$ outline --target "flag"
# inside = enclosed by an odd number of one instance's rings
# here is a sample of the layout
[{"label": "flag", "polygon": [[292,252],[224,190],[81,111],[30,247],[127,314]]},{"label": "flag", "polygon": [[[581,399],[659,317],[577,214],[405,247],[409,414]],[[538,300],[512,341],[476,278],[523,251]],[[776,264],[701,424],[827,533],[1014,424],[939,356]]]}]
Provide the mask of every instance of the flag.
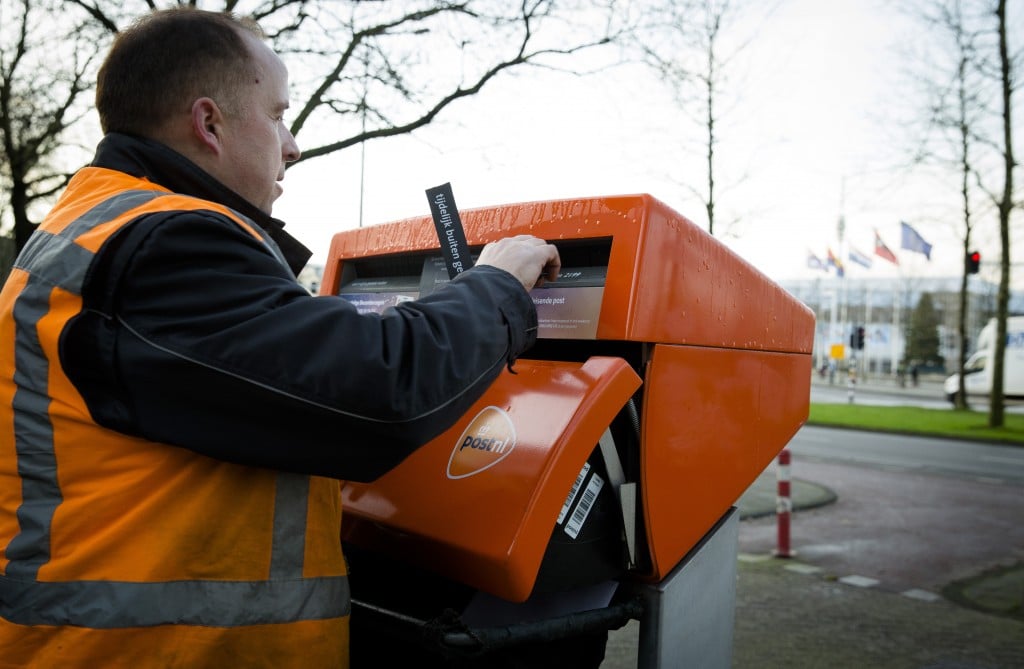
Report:
[{"label": "flag", "polygon": [[808,268],[821,270],[827,272],[828,268],[824,261],[808,249],[807,266]]},{"label": "flag", "polygon": [[906,249],[920,253],[926,256],[926,259],[930,260],[930,254],[932,249],[932,245],[925,241],[917,231],[905,222],[901,221],[902,239],[901,244],[901,248]]},{"label": "flag", "polygon": [[884,244],[879,234],[876,229],[875,234],[875,254],[892,263],[898,265],[898,260],[894,253]]},{"label": "flag", "polygon": [[856,263],[866,268],[870,269],[872,265],[872,261],[871,257],[851,247],[848,251],[848,259],[852,262]]},{"label": "flag", "polygon": [[842,278],[845,272],[842,264],[840,260],[833,252],[829,246],[827,252],[828,264],[835,268],[838,277]]}]

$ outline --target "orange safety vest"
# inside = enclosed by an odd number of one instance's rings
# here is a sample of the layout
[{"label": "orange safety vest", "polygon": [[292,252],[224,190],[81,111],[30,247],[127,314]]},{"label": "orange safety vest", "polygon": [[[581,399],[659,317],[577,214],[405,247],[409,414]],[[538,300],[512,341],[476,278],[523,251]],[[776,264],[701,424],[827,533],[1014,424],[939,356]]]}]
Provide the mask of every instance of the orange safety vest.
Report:
[{"label": "orange safety vest", "polygon": [[82,284],[105,241],[147,212],[203,209],[225,215],[281,256],[253,222],[217,203],[175,194],[151,182],[93,166],[79,172],[19,257],[0,299],[0,667],[216,667],[347,667],[349,588],[339,537],[341,507],[338,481],[231,464],[179,448],[115,432],[94,423],[82,398],[61,368],[59,341],[66,324],[82,310]]}]

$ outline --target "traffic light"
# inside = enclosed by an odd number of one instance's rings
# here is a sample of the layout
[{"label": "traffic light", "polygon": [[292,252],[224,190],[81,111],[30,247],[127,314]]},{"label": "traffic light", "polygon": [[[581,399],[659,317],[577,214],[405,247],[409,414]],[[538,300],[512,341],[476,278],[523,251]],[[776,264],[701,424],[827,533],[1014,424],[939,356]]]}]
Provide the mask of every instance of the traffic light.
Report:
[{"label": "traffic light", "polygon": [[979,251],[975,250],[976,251],[970,251],[966,256],[966,261],[965,266],[967,274],[975,274],[979,272],[981,257]]},{"label": "traffic light", "polygon": [[856,350],[864,350],[865,330],[864,326],[859,326],[850,334],[850,348]]}]

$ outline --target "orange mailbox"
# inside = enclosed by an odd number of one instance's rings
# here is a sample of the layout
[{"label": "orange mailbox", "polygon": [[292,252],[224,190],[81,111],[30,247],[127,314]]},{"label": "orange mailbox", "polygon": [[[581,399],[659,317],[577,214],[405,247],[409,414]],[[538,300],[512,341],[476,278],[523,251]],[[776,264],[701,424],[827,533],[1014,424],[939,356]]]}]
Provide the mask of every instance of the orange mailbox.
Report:
[{"label": "orange mailbox", "polygon": [[[562,259],[560,279],[532,291],[540,320],[538,344],[515,364],[516,375],[504,372],[477,405],[457,424],[373,484],[344,484],[344,540],[363,548],[410,557],[429,570],[505,600],[523,601],[540,591],[572,586],[574,581],[607,577],[650,583],[663,581],[716,525],[807,419],[814,320],[810,310],[703,230],[648,194],[511,204],[461,212],[467,239],[473,251],[500,237],[528,232],[558,245]],[[432,219],[426,216],[335,234],[320,292],[347,297],[365,309],[379,309],[435,290],[447,280]],[[615,522],[600,529],[581,548],[572,545],[600,492],[613,501]],[[596,543],[605,543],[591,577],[582,555]],[[559,554],[575,566],[559,568]]]}]

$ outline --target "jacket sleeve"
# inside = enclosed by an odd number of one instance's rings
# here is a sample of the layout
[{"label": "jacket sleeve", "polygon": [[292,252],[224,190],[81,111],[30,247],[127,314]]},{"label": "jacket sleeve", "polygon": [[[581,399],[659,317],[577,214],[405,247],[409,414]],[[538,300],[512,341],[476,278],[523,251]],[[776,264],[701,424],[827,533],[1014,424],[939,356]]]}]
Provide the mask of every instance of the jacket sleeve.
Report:
[{"label": "jacket sleeve", "polygon": [[536,340],[536,311],[529,295],[512,275],[492,267],[476,267],[435,293],[377,315],[362,315],[343,297],[309,295],[264,245],[221,216],[203,212],[175,212],[148,216],[114,238],[87,283],[84,314],[70,325],[61,340],[64,365],[97,422],[107,427],[232,462],[358,481],[373,480],[455,422],[482,394],[501,371]]}]

